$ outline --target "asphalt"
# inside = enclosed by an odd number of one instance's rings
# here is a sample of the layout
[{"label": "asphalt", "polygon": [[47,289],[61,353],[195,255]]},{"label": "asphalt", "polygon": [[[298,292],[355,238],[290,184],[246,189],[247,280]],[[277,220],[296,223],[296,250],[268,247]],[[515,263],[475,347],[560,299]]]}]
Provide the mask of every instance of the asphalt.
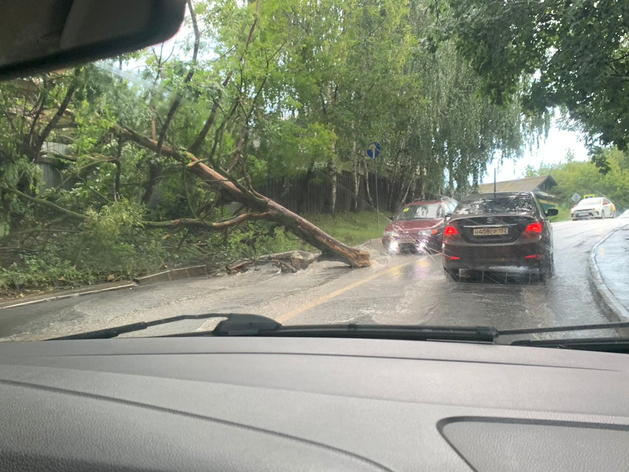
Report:
[{"label": "asphalt", "polygon": [[[456,325],[461,326],[491,326],[502,329],[608,322],[588,283],[588,258],[592,247],[626,220],[559,222],[553,225],[556,269],[556,276],[543,285],[534,275],[523,273],[507,277],[502,273],[490,273],[483,279],[463,277],[460,282],[448,281],[443,273],[440,256],[399,255],[375,257],[372,267],[353,271],[337,263],[314,263],[309,269],[293,274],[283,273],[271,266],[232,276],[190,279],[146,286],[142,286],[0,310],[0,340],[38,340],[131,323],[187,314],[215,313],[219,314],[250,313],[271,317],[285,324],[351,323]],[[133,335],[145,336],[211,329],[221,318],[204,321],[186,321],[148,329]],[[614,335],[611,330],[593,335]],[[376,255],[380,247],[376,245],[371,248]],[[593,332],[577,333],[585,337]]]}]

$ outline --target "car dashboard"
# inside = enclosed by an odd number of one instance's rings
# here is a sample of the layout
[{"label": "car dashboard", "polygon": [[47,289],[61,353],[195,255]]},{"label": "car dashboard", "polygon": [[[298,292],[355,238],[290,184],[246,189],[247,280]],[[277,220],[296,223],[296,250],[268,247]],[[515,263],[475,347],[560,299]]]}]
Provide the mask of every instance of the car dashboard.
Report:
[{"label": "car dashboard", "polygon": [[208,337],[31,342],[0,345],[0,416],[3,420],[0,438],[0,469],[4,471],[41,470],[85,471],[124,470],[311,471],[333,470],[386,471],[629,470],[629,364],[625,355],[485,344],[347,339]]}]

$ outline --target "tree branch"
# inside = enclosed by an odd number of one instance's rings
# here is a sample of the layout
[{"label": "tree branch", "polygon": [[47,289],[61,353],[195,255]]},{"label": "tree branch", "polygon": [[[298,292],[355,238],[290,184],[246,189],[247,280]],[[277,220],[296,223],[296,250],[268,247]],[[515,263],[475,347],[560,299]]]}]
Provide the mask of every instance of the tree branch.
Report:
[{"label": "tree branch", "polygon": [[31,196],[19,191],[19,190],[6,187],[2,186],[1,189],[15,194],[22,198],[42,206],[52,209],[56,211],[64,214],[72,218],[80,220],[86,220],[86,216],[71,210],[66,209],[55,204],[47,200]]},{"label": "tree branch", "polygon": [[[329,259],[340,261],[357,268],[370,266],[369,253],[348,246],[335,239],[303,218],[272,200],[257,193],[246,189],[233,178],[229,178],[222,173],[207,166],[191,153],[184,151],[178,151],[168,146],[163,146],[162,153],[186,164],[188,169],[204,180],[217,184],[235,201],[242,203],[248,207],[260,212],[269,212],[268,218],[273,221],[282,225],[288,230],[304,241],[321,250],[323,256]],[[115,124],[114,129],[120,131],[127,139],[154,151],[157,149],[157,142],[130,129]]]},{"label": "tree branch", "polygon": [[[190,82],[194,74],[200,43],[200,35],[195,13],[192,5],[191,0],[187,0],[187,4],[193,26],[194,36],[195,37],[191,65],[190,69],[183,81],[184,86]],[[175,114],[181,103],[182,99],[181,95],[178,94],[172,104],[161,130],[159,137],[157,154],[159,155],[168,129],[173,119]]]},{"label": "tree branch", "polygon": [[[210,114],[201,131],[194,142],[189,148],[189,152],[193,154],[198,154],[205,139],[215,120],[220,104],[218,96],[213,102]],[[241,57],[241,64],[247,55],[249,46],[253,38],[254,31],[258,22],[259,0],[256,0],[255,13],[255,17],[248,34],[243,53]],[[222,83],[223,89],[229,83],[233,75],[233,71],[230,71]]]},{"label": "tree branch", "polygon": [[[223,230],[243,223],[247,221],[270,218],[270,213],[264,212],[262,213],[244,213],[227,220],[211,223],[199,219],[191,218],[184,218],[167,221],[143,221],[138,223],[138,226],[154,229],[161,229],[176,228],[180,227],[213,231]],[[1,189],[15,194],[37,205],[52,209],[65,215],[73,219],[84,221],[88,218],[84,215],[59,206],[54,203],[44,199],[30,196],[17,190],[2,186]]]},{"label": "tree branch", "polygon": [[36,157],[47,138],[52,130],[63,115],[72,98],[73,95],[77,87],[76,78],[80,72],[78,68],[75,72],[75,78],[68,88],[65,96],[56,113],[41,133],[35,144],[34,155]]},{"label": "tree branch", "polygon": [[186,228],[213,231],[217,231],[226,229],[243,223],[247,221],[269,218],[270,214],[267,212],[262,213],[244,213],[230,219],[213,223],[209,223],[199,219],[191,218],[184,218],[167,221],[160,221],[156,222],[152,221],[142,222],[142,226],[153,229]]}]

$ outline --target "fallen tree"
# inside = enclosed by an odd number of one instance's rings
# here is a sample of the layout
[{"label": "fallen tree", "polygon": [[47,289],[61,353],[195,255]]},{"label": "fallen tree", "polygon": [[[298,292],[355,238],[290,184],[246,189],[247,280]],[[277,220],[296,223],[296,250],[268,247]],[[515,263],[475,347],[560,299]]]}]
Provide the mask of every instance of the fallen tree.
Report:
[{"label": "fallen tree", "polygon": [[235,179],[230,177],[227,173],[216,170],[206,165],[190,152],[177,150],[167,145],[160,146],[157,141],[125,127],[115,125],[114,130],[123,135],[125,139],[155,152],[160,151],[161,155],[170,157],[185,165],[194,174],[204,180],[214,184],[231,198],[258,214],[281,225],[296,236],[321,251],[321,259],[332,260],[343,262],[355,268],[367,267],[370,265],[369,254],[364,251],[345,245],[320,229],[302,217],[280,205],[276,202],[250,189],[244,187]]},{"label": "fallen tree", "polygon": [[[189,228],[210,231],[224,230],[252,220],[268,219],[282,226],[301,239],[321,251],[320,259],[339,261],[356,268],[368,267],[370,262],[368,253],[344,244],[323,231],[304,218],[287,209],[276,202],[250,189],[245,188],[234,179],[206,165],[189,152],[176,150],[162,144],[161,153],[185,164],[188,170],[204,180],[214,184],[231,198],[250,210],[223,221],[209,222],[194,218],[184,218],[166,221],[143,221],[139,223],[143,227],[153,229]],[[13,193],[24,199],[41,206],[58,212],[72,219],[85,221],[86,215],[64,208],[48,200],[32,196],[15,189],[2,186],[2,190]],[[122,134],[128,140],[153,151],[158,150],[158,142],[124,127],[116,126],[116,131]]]}]

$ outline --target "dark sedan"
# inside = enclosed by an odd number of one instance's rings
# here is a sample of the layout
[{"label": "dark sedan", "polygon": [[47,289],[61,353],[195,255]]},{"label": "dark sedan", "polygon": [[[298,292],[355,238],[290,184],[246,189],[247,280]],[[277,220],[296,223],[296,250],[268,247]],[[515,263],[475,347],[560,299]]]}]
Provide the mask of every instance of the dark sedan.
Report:
[{"label": "dark sedan", "polygon": [[543,210],[533,193],[525,192],[501,192],[497,193],[469,195],[460,201],[445,229],[443,239],[444,269],[451,278],[457,278],[460,269],[481,270],[510,267],[522,267],[539,271],[540,278],[544,280],[552,276],[554,272],[552,229],[547,217],[558,214],[556,209]]}]

